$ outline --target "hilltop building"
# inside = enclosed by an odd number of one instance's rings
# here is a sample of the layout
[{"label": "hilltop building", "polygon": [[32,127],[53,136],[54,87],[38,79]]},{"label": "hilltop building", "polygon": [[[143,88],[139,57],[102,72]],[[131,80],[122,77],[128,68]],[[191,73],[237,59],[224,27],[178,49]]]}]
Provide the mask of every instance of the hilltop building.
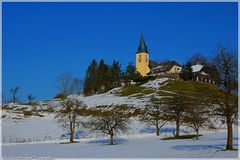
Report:
[{"label": "hilltop building", "polygon": [[[175,61],[169,61],[169,60],[159,63],[149,60],[149,55],[148,51],[147,46],[144,39],[143,33],[141,34],[140,43],[136,53],[136,71],[144,77],[146,76],[163,77],[167,77],[176,79],[180,79],[180,74],[182,70],[182,66]],[[214,82],[214,81],[210,79],[210,75],[205,72],[204,71],[204,66],[198,63],[198,64],[191,66],[192,70],[193,77],[192,80],[199,82],[215,83]]]},{"label": "hilltop building", "polygon": [[143,33],[141,36],[140,42],[136,55],[136,72],[140,73],[142,76],[146,76],[150,71],[149,64],[149,56],[146,44],[145,43]]},{"label": "hilltop building", "polygon": [[194,80],[198,82],[203,82],[214,83],[212,84],[216,83],[210,78],[210,75],[205,72],[204,69],[205,68],[204,65],[203,65],[198,62],[196,65],[191,66],[193,75],[193,80]]},{"label": "hilltop building", "polygon": [[182,68],[181,65],[180,65],[175,61],[165,61],[163,62],[162,62],[156,66],[152,68],[151,69],[151,70],[148,75],[152,76],[163,77],[169,77],[177,79],[179,79],[179,74]]}]

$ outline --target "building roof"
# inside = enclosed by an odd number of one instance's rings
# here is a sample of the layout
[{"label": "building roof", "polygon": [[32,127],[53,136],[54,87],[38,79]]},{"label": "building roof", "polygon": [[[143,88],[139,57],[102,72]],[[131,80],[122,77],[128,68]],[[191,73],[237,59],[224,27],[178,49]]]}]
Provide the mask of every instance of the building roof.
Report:
[{"label": "building roof", "polygon": [[151,69],[151,70],[155,70],[159,69],[164,72],[167,71],[168,71],[175,65],[181,67],[181,65],[180,65],[175,61],[168,61],[170,60],[162,62],[159,64],[159,65]]},{"label": "building roof", "polygon": [[147,46],[145,43],[144,37],[142,32],[141,36],[140,41],[140,42],[137,52],[137,53],[141,53],[144,52],[148,53]]},{"label": "building roof", "polygon": [[200,72],[202,70],[203,66],[204,65],[198,64],[191,66],[192,70],[193,73],[198,72]]}]

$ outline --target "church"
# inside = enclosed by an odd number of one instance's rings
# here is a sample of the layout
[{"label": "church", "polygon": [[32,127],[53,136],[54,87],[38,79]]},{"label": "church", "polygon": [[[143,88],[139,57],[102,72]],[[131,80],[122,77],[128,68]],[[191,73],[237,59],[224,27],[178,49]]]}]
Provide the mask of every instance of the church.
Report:
[{"label": "church", "polygon": [[156,62],[149,60],[149,55],[146,43],[145,42],[143,33],[142,33],[139,46],[137,50],[136,57],[136,72],[137,72],[143,76],[143,77],[148,76],[170,76],[170,77],[173,76],[172,78],[177,78],[182,68],[178,63],[174,61],[168,61],[163,63],[165,64],[159,64]]},{"label": "church", "polygon": [[149,55],[146,44],[145,43],[143,33],[142,33],[139,46],[136,54],[136,72],[140,73],[142,76],[146,76],[150,71],[149,64]]}]

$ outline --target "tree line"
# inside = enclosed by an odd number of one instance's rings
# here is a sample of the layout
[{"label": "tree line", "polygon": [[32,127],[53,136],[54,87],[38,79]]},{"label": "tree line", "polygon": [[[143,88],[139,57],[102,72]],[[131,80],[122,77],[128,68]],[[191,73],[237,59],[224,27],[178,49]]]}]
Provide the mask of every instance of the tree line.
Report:
[{"label": "tree line", "polygon": [[96,60],[92,60],[92,61],[88,67],[86,73],[84,81],[83,90],[84,95],[89,95],[106,92],[114,88],[122,86],[121,85],[121,83],[128,84],[126,85],[130,84],[131,80],[137,82],[141,83],[145,82],[151,78],[149,77],[143,77],[138,73],[136,73],[134,64],[130,61],[129,63],[124,71],[121,70],[121,66],[119,62],[117,61],[113,61],[112,65],[108,65],[104,63],[104,60],[100,60],[99,65]]}]

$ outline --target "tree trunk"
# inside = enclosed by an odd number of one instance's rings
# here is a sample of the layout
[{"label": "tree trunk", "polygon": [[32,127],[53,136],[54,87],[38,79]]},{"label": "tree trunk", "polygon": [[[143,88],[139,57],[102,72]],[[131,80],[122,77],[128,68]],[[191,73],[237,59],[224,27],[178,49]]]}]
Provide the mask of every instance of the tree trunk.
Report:
[{"label": "tree trunk", "polygon": [[233,142],[232,137],[233,137],[232,133],[233,135],[232,130],[232,125],[231,116],[227,116],[226,119],[227,117],[227,139],[226,150],[233,150],[233,145],[232,140]]},{"label": "tree trunk", "polygon": [[70,143],[73,143],[74,142],[73,138],[74,140],[74,129],[72,127],[72,123],[70,126]]},{"label": "tree trunk", "polygon": [[199,138],[199,132],[197,128],[196,130],[196,140],[200,139]]},{"label": "tree trunk", "polygon": [[179,120],[176,120],[176,133],[175,137],[178,138],[179,138]]},{"label": "tree trunk", "polygon": [[156,126],[156,135],[159,136],[160,134],[159,126],[157,124]]},{"label": "tree trunk", "polygon": [[70,143],[71,143],[75,142],[73,140],[74,135],[72,131],[70,134]]},{"label": "tree trunk", "polygon": [[111,134],[110,135],[110,145],[111,145],[115,144],[113,142],[113,136],[115,135]]},{"label": "tree trunk", "polygon": [[15,94],[13,97],[13,103],[15,106],[16,101]]}]

